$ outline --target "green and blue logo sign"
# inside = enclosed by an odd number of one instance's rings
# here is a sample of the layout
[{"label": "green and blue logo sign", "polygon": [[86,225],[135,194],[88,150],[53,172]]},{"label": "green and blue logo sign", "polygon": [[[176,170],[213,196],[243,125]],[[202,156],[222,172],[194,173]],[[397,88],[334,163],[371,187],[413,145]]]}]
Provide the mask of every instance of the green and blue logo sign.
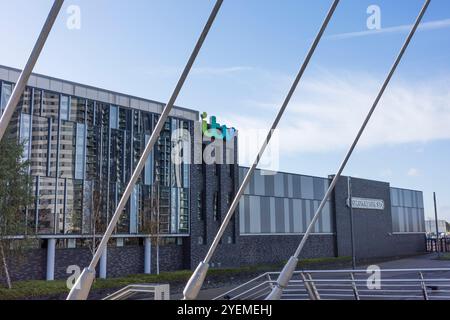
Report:
[{"label": "green and blue logo sign", "polygon": [[217,121],[216,117],[212,116],[210,119],[210,123],[208,125],[207,120],[208,115],[205,111],[201,116],[202,120],[202,131],[204,136],[209,138],[213,141],[217,139],[221,140],[231,141],[236,135],[238,131],[234,128],[229,128],[225,125],[220,125]]}]

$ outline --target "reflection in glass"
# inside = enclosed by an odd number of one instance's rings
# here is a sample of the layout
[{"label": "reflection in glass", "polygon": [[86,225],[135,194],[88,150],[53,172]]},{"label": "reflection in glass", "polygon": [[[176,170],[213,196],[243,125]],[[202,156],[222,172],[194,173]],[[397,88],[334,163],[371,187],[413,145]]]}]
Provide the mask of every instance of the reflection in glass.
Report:
[{"label": "reflection in glass", "polygon": [[32,98],[33,96],[33,114],[37,116],[41,116],[42,102],[42,91],[37,89],[33,89]]},{"label": "reflection in glass", "polygon": [[2,114],[11,96],[12,92],[12,84],[2,83],[1,89],[0,100],[0,113]]},{"label": "reflection in glass", "polygon": [[59,94],[45,91],[42,96],[42,107],[41,116],[45,117],[58,118],[59,104]]},{"label": "reflection in glass", "polygon": [[32,91],[30,88],[26,88],[24,92],[21,97],[21,98],[17,107],[17,111],[23,113],[30,114],[31,112],[31,105]]},{"label": "reflection in glass", "polygon": [[67,121],[61,121],[60,144],[60,148],[59,155],[60,153],[59,166],[59,177],[73,179],[75,174],[75,162],[76,132],[76,128],[77,124]]},{"label": "reflection in glass", "polygon": [[69,120],[69,111],[70,107],[69,100],[70,100],[68,96],[63,96],[65,95],[61,96],[61,103],[60,116],[60,120],[67,121]]},{"label": "reflection in glass", "polygon": [[76,132],[75,165],[75,179],[80,179],[80,180],[84,179],[86,154],[86,125],[77,123],[76,126]]},{"label": "reflection in glass", "polygon": [[30,167],[31,171],[30,172],[32,176],[46,176],[47,174],[48,157],[49,149],[49,139],[50,119],[34,116],[33,115],[32,121],[33,125],[32,126],[31,151]]},{"label": "reflection in glass", "polygon": [[49,151],[48,174],[48,176],[55,177],[56,178],[58,158],[57,160],[58,154],[58,144],[59,126],[59,122],[57,119],[51,118],[50,121],[50,132]]},{"label": "reflection in glass", "polygon": [[70,107],[70,121],[81,123],[84,123],[85,119],[86,105],[86,101],[87,100],[79,98],[73,97],[69,100],[71,100]]},{"label": "reflection in glass", "polygon": [[113,129],[118,129],[118,108],[115,106],[110,106],[110,128]]},{"label": "reflection in glass", "polygon": [[83,209],[83,183],[82,181],[67,179],[66,182],[66,199],[65,222],[65,229],[64,227],[65,234],[81,234],[82,215]]},{"label": "reflection in glass", "polygon": [[20,136],[19,134],[20,143],[22,143],[24,147],[23,154],[23,158],[22,156],[23,161],[27,161],[30,160],[31,130],[31,116],[28,114],[21,114],[20,125]]},{"label": "reflection in glass", "polygon": [[54,217],[55,202],[55,178],[49,178],[39,177],[38,208],[38,234],[54,234],[54,222],[55,216]]}]

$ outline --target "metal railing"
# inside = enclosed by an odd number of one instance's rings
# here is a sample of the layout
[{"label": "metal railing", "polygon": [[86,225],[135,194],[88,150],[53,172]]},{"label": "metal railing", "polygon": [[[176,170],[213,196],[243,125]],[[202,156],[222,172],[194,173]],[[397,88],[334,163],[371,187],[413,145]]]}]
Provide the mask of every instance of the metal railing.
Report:
[{"label": "metal railing", "polygon": [[[450,300],[450,269],[383,269],[377,275],[367,270],[296,271],[292,279],[283,291],[282,300]],[[268,272],[240,286],[221,295],[213,300],[264,300],[275,285],[280,272]]]},{"label": "metal railing", "polygon": [[447,238],[439,238],[438,240],[435,238],[428,238],[426,243],[427,251],[432,253],[435,252],[441,252],[445,253],[450,252],[450,238],[445,237]]},{"label": "metal railing", "polygon": [[169,285],[143,284],[136,284],[127,286],[112,294],[102,300],[130,300],[134,298],[138,295],[141,295],[140,300],[144,299],[149,300],[150,297],[154,300],[170,300],[170,289]]}]

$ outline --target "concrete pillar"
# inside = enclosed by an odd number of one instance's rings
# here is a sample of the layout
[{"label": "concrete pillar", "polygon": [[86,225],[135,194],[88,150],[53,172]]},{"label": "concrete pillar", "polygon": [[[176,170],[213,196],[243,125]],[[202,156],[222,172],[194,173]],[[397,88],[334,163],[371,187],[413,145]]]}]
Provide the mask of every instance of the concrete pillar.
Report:
[{"label": "concrete pillar", "polygon": [[106,279],[107,277],[107,248],[105,248],[100,258],[100,266],[99,275],[100,279]]},{"label": "concrete pillar", "polygon": [[145,238],[144,265],[144,273],[147,274],[151,274],[151,238]]},{"label": "concrete pillar", "polygon": [[47,248],[47,261],[46,276],[46,280],[49,281],[53,281],[54,279],[55,261],[55,257],[56,239],[48,239]]}]

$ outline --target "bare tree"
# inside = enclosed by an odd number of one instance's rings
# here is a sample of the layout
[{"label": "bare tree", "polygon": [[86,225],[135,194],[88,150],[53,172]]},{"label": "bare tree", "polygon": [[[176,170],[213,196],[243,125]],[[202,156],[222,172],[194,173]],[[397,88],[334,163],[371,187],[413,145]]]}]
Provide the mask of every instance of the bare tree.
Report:
[{"label": "bare tree", "polygon": [[157,274],[160,274],[159,261],[160,233],[160,223],[159,219],[160,215],[160,211],[159,196],[160,198],[159,189],[159,183],[157,182],[152,186],[150,198],[145,200],[144,203],[143,221],[142,228],[144,233],[150,236],[151,244],[155,246],[156,250],[156,264]]},{"label": "bare tree", "polygon": [[90,252],[94,255],[101,240],[101,237],[104,233],[106,229],[106,222],[102,213],[103,209],[102,203],[103,197],[101,188],[101,184],[97,184],[97,187],[95,182],[90,182],[88,186],[87,194],[89,194],[89,200],[85,202],[85,211],[89,212],[88,219],[89,220],[84,223],[90,227],[89,233],[92,237],[88,245]]}]

